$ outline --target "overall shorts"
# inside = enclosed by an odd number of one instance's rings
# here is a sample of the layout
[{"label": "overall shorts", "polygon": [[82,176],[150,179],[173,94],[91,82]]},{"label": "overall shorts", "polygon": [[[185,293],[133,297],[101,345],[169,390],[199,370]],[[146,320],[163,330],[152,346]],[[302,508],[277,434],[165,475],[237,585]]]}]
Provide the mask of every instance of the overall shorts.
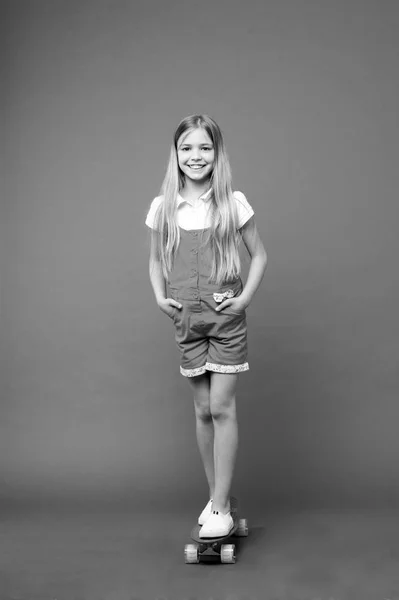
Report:
[{"label": "overall shorts", "polygon": [[215,310],[223,296],[228,297],[241,295],[243,287],[241,278],[226,282],[220,286],[208,282],[212,267],[212,257],[210,243],[204,244],[204,235],[207,230],[186,230],[179,227],[181,239],[175,258],[173,268],[168,277],[169,296],[183,305],[181,309],[174,308],[175,339],[181,355],[180,371],[183,376],[192,377],[203,374],[206,370],[223,373],[236,373],[249,370],[247,359],[247,334],[246,311],[234,312],[229,306],[219,312]]}]

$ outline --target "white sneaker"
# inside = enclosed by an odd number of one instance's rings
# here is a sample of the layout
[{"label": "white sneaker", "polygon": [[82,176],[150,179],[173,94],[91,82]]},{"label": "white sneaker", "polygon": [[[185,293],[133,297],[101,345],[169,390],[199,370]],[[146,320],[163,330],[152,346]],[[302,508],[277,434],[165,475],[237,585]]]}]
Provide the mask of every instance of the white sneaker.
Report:
[{"label": "white sneaker", "polygon": [[211,498],[203,510],[198,519],[198,523],[199,525],[203,525],[212,513],[212,505],[213,499]]},{"label": "white sneaker", "polygon": [[208,519],[205,523],[200,530],[199,535],[200,538],[211,538],[222,537],[227,536],[234,527],[234,522],[230,512],[226,514],[221,513],[217,511],[213,511]]}]

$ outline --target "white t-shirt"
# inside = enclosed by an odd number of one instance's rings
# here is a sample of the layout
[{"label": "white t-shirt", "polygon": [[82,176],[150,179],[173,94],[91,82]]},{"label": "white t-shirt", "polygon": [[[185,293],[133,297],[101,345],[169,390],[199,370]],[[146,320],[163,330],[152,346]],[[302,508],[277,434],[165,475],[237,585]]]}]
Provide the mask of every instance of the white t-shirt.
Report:
[{"label": "white t-shirt", "polygon": [[[178,194],[177,199],[178,210],[177,213],[177,224],[182,228],[188,230],[210,228],[209,210],[209,196],[211,189],[200,197],[195,205]],[[239,191],[234,191],[233,196],[236,201],[238,216],[238,228],[240,228],[255,214],[243,193]],[[154,219],[156,211],[165,197],[162,195],[157,197],[152,201],[145,223],[149,228],[154,228]]]}]

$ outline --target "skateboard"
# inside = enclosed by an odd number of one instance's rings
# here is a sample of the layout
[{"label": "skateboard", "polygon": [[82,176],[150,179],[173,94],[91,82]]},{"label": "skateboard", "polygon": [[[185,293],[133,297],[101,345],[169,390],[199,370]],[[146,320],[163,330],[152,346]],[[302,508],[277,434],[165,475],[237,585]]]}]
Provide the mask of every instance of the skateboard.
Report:
[{"label": "skateboard", "polygon": [[190,537],[195,543],[186,544],[184,549],[185,563],[190,564],[199,563],[202,557],[213,557],[220,558],[220,562],[226,564],[232,564],[236,562],[235,543],[228,543],[232,537],[244,537],[248,536],[248,526],[247,519],[242,518],[238,519],[237,508],[237,500],[232,497],[230,503],[231,507],[231,513],[234,523],[233,529],[226,536],[214,538],[200,538],[199,535],[201,525],[196,524],[191,531]]}]

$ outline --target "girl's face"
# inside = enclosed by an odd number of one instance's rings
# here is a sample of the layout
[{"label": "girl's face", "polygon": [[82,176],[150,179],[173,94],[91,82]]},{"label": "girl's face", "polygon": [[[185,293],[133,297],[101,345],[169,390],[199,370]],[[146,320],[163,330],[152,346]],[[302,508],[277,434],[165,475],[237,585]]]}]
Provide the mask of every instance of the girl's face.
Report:
[{"label": "girl's face", "polygon": [[189,133],[181,136],[177,146],[178,163],[180,168],[186,177],[190,178],[194,182],[201,183],[210,178],[213,170],[215,159],[215,151],[211,140],[207,134],[203,129],[197,128]]}]

